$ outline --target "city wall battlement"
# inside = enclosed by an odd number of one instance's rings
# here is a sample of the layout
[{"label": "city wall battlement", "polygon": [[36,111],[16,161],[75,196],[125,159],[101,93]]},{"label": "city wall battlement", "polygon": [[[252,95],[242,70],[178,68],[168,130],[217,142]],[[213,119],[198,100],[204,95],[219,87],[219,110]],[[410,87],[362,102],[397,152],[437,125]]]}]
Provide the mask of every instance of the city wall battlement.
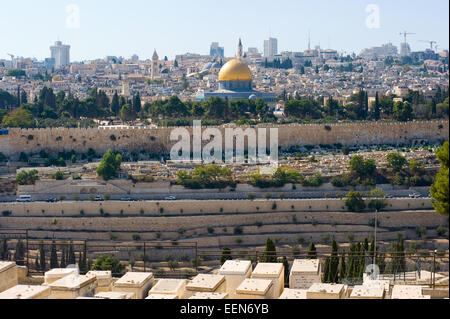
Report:
[{"label": "city wall battlement", "polygon": [[[178,127],[162,127],[158,128],[136,127],[122,128],[79,128],[9,129],[8,135],[0,135],[0,151],[8,156],[16,156],[22,152],[31,153],[37,153],[42,150],[52,152],[69,151],[73,150],[80,154],[86,152],[91,148],[100,154],[106,152],[109,148],[115,151],[154,152],[170,152],[171,148],[180,140],[171,141],[171,132]],[[449,120],[441,121],[387,122],[343,123],[335,124],[317,124],[259,125],[253,128],[258,129],[267,129],[267,138],[266,145],[270,146],[270,128],[277,128],[279,145],[283,148],[306,145],[329,145],[338,144],[351,146],[362,145],[399,144],[411,144],[418,141],[425,141],[431,143],[442,142],[449,139]],[[218,128],[224,137],[226,128],[236,128],[230,124],[219,127],[202,127],[202,133],[205,129]],[[182,127],[188,130],[192,142],[193,131],[192,127]],[[243,131],[250,127],[242,126]],[[205,146],[210,141],[203,141]]]}]

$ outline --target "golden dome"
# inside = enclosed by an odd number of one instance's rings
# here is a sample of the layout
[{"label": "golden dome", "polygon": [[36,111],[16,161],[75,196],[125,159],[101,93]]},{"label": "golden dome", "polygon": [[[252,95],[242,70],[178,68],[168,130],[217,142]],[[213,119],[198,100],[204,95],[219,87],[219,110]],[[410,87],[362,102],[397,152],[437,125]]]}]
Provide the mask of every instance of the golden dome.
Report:
[{"label": "golden dome", "polygon": [[219,73],[218,80],[219,82],[224,81],[252,81],[252,74],[248,66],[238,58],[235,58],[226,63],[221,69]]}]

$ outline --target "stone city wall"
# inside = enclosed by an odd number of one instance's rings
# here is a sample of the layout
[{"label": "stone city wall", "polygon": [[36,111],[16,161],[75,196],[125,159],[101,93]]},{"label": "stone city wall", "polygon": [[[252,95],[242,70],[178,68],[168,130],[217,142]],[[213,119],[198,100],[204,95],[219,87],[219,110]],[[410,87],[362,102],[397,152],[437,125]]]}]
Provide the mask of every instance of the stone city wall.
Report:
[{"label": "stone city wall", "polygon": [[[6,155],[17,157],[20,152],[37,153],[43,149],[54,153],[74,150],[78,153],[85,153],[91,148],[101,154],[108,150],[138,152],[144,150],[148,152],[169,152],[174,144],[179,141],[170,141],[171,132],[176,128],[137,128],[120,129],[99,128],[79,129],[75,128],[19,129],[9,129],[9,135],[0,135],[0,151]],[[283,125],[259,125],[255,128],[267,128],[267,148],[270,144],[270,128],[278,128],[278,134],[279,146],[285,148],[298,145],[331,145],[340,143],[344,145],[401,144],[409,144],[419,141],[426,141],[432,143],[448,140],[449,134],[449,121],[415,121],[404,123],[397,122],[387,123],[383,122],[301,125],[297,124]],[[219,127],[225,140],[225,127]],[[191,136],[192,141],[192,128],[187,128]],[[205,146],[209,141],[204,141]]]},{"label": "stone city wall", "polygon": [[[312,199],[286,200],[215,200],[193,201],[184,200],[172,201],[159,201],[125,202],[117,201],[95,202],[90,201],[49,203],[43,202],[21,203],[16,202],[0,203],[0,211],[10,211],[12,216],[32,217],[55,216],[75,216],[79,217],[82,210],[85,216],[98,217],[101,209],[112,216],[131,215],[142,215],[141,210],[145,216],[153,216],[206,215],[241,214],[271,212],[346,212],[345,200],[335,199]],[[388,205],[385,210],[393,211],[410,210],[422,210],[433,209],[431,200],[423,198],[409,199],[387,199]],[[276,202],[276,208],[272,207]]]}]

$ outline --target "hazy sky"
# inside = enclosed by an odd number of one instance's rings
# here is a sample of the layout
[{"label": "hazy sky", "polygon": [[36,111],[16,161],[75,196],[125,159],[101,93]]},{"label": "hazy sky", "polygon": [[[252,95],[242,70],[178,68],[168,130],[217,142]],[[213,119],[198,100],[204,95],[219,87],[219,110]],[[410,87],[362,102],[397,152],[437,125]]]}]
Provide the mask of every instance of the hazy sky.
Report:
[{"label": "hazy sky", "polygon": [[189,52],[208,54],[210,43],[217,40],[224,47],[226,56],[234,56],[239,36],[243,39],[244,47],[257,47],[262,51],[264,38],[270,36],[278,38],[279,51],[299,51],[307,48],[308,32],[310,28],[312,46],[320,44],[322,48],[332,48],[349,53],[354,52],[359,53],[362,48],[380,45],[389,41],[398,46],[403,38],[398,34],[404,30],[416,33],[408,39],[413,50],[422,50],[430,46],[418,40],[436,40],[440,50],[449,48],[449,0],[277,0],[166,0],[162,1],[148,0],[2,0],[0,7],[0,58],[9,58],[6,53],[42,59],[50,55],[49,47],[58,39],[71,45],[71,61],[77,61],[104,57],[110,55],[129,57],[137,53],[141,59],[150,58],[155,47],[161,57],[166,55],[171,59],[177,54]]}]

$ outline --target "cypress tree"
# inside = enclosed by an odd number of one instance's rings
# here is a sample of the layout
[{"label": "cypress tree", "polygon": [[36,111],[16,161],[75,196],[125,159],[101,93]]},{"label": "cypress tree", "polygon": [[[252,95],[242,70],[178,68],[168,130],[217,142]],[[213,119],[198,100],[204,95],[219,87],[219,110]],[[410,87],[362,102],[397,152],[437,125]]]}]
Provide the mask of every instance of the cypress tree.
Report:
[{"label": "cypress tree", "polygon": [[332,242],[332,248],[330,261],[329,274],[329,282],[333,283],[337,283],[339,278],[338,277],[339,260],[338,253],[338,245],[337,243],[334,239]]},{"label": "cypress tree", "polygon": [[227,247],[223,247],[222,251],[222,255],[220,259],[221,265],[222,265],[228,260],[232,260],[231,253],[231,249]]},{"label": "cypress tree", "polygon": [[376,96],[374,110],[374,118],[376,121],[380,120],[380,107],[379,98],[379,94],[380,93],[376,92]]},{"label": "cypress tree", "polygon": [[343,252],[340,263],[339,268],[339,283],[343,283],[345,281],[346,275],[346,269],[345,256],[345,252]]},{"label": "cypress tree", "polygon": [[14,261],[15,261],[17,265],[22,266],[24,265],[25,253],[25,249],[24,245],[21,240],[22,239],[19,239],[16,245],[16,247],[14,255]]},{"label": "cypress tree", "polygon": [[76,258],[73,245],[73,242],[70,242],[69,246],[68,255],[68,264],[71,265],[75,265],[76,263]]},{"label": "cypress tree", "polygon": [[37,253],[35,260],[35,268],[37,271],[40,270],[40,267],[38,255]]},{"label": "cypress tree", "polygon": [[50,269],[58,268],[58,258],[56,248],[56,244],[54,240],[53,239],[51,246],[50,266]]},{"label": "cypress tree", "polygon": [[2,241],[0,249],[0,259],[3,260],[8,260],[9,258],[8,245],[7,240],[5,237]]},{"label": "cypress tree", "polygon": [[288,284],[289,282],[289,263],[286,257],[287,256],[283,256],[282,262],[284,266],[284,276],[285,284]]},{"label": "cypress tree", "polygon": [[66,254],[67,256],[65,244],[63,247],[62,245],[61,259],[60,264],[60,268],[65,268],[67,267]]},{"label": "cypress tree", "polygon": [[269,237],[266,242],[266,245],[265,250],[263,254],[262,261],[268,263],[276,263],[277,261],[277,254],[275,245],[271,239]]},{"label": "cypress tree", "polygon": [[330,283],[330,267],[331,259],[330,257],[326,257],[324,264],[324,267],[322,275],[322,283]]},{"label": "cypress tree", "polygon": [[119,114],[120,108],[119,96],[118,95],[116,90],[112,100],[111,107],[111,111],[116,117]]},{"label": "cypress tree", "polygon": [[308,249],[306,257],[306,259],[317,259],[317,251],[315,246],[313,242],[311,242]]},{"label": "cypress tree", "polygon": [[40,265],[40,270],[45,271],[46,269],[46,259],[44,245],[42,241],[39,245]]}]

